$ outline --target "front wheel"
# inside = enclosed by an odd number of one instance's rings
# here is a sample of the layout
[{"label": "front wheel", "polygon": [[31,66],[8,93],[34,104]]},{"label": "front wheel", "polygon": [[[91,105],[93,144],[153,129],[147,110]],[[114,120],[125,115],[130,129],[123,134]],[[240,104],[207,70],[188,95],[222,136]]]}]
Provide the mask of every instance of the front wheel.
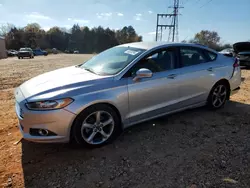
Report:
[{"label": "front wheel", "polygon": [[78,115],[72,128],[72,136],[75,141],[79,144],[89,147],[99,147],[108,143],[115,139],[120,133],[121,131],[121,126],[120,119],[118,115],[110,106],[101,104],[99,105],[91,106]]},{"label": "front wheel", "polygon": [[224,106],[229,95],[230,90],[227,85],[223,82],[219,82],[213,87],[209,95],[208,100],[208,106],[213,109],[218,109]]}]

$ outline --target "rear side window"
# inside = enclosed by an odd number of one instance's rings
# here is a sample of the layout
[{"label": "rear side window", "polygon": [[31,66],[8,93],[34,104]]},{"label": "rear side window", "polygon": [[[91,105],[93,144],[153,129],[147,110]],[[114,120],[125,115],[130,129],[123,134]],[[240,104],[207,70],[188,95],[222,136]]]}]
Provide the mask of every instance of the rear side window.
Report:
[{"label": "rear side window", "polygon": [[206,50],[204,50],[205,55],[209,58],[209,61],[215,61],[217,57],[217,54]]},{"label": "rear side window", "polygon": [[180,47],[180,51],[181,61],[183,67],[188,66],[196,65],[207,62],[209,61],[208,57],[205,56],[201,49],[192,47]]}]

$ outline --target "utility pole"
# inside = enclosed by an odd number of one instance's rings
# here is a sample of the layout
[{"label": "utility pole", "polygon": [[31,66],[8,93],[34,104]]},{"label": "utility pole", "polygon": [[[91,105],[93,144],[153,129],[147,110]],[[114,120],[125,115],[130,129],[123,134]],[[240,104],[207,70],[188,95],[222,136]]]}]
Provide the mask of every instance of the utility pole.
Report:
[{"label": "utility pole", "polygon": [[[171,36],[172,33],[172,42],[176,41],[174,40],[178,41],[179,39],[178,24],[178,20],[179,10],[180,8],[184,8],[185,7],[180,7],[179,4],[179,0],[174,0],[174,6],[170,6],[169,8],[173,8],[174,9],[173,12],[174,16],[172,18],[172,22],[174,26],[173,25],[173,30],[170,29],[169,36]],[[170,41],[170,37],[169,38],[168,40]]]},{"label": "utility pole", "polygon": [[[157,18],[156,33],[156,39],[154,40],[159,41],[163,40],[162,39],[162,35],[163,29],[171,28],[175,26],[172,23],[171,25],[167,24],[160,24],[160,20],[161,21],[166,18],[171,18],[171,17],[175,15],[173,14],[157,14]],[[160,33],[159,31],[160,28]]]},{"label": "utility pole", "polygon": [[[179,6],[179,0],[174,0],[174,6],[168,8],[174,8],[174,10],[172,14],[157,14],[156,34],[156,36],[155,41],[162,41],[163,29],[169,29],[169,36],[168,41],[170,41],[170,36],[172,36],[172,42],[176,41],[175,40],[175,35],[177,39],[178,42],[178,14],[179,8],[184,8]],[[171,20],[171,24],[159,24],[164,20]]]}]

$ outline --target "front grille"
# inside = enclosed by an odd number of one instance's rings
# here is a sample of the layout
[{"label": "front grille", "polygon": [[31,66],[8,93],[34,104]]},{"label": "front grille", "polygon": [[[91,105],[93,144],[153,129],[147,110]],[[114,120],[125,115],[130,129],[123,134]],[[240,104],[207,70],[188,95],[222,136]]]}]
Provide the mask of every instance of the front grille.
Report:
[{"label": "front grille", "polygon": [[20,55],[27,56],[31,54],[28,52],[23,52],[25,53],[20,53]]}]

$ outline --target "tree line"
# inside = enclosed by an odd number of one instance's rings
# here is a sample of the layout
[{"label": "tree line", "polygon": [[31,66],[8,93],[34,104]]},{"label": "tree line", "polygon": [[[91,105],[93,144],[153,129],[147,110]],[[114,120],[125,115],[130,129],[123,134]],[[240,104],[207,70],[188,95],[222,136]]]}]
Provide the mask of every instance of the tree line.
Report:
[{"label": "tree line", "polygon": [[[32,23],[22,28],[18,28],[11,24],[7,24],[0,27],[0,34],[4,35],[6,40],[6,45],[7,49],[13,49],[17,50],[22,47],[38,48],[45,49],[50,49],[55,48],[61,51],[66,51],[64,50],[72,51],[77,50],[81,53],[98,53],[111,47],[121,44],[133,42],[137,42],[142,41],[142,37],[137,34],[135,30],[132,26],[126,26],[119,30],[113,30],[109,28],[104,28],[100,26],[92,28],[85,27],[81,27],[77,24],[73,25],[72,29],[67,30],[56,26],[51,28],[47,31],[43,30],[38,23]],[[221,44],[221,38],[216,31],[203,30],[198,33],[196,33],[192,39],[188,41],[183,41],[181,42],[197,43],[205,45],[215,50],[219,51],[226,48],[231,48],[233,44]]]},{"label": "tree line", "polygon": [[196,43],[204,45],[217,51],[220,51],[227,48],[232,48],[232,44],[226,43],[228,44],[221,44],[221,38],[218,33],[218,32],[215,31],[203,30],[198,33],[195,34],[194,38],[193,38],[188,41],[181,41],[183,42]]},{"label": "tree line", "polygon": [[119,30],[113,30],[109,28],[104,28],[100,26],[95,28],[81,27],[77,24],[73,25],[73,26],[68,32],[66,29],[55,26],[46,31],[41,28],[39,24],[33,23],[29,24],[23,28],[18,28],[12,25],[9,25],[9,28],[2,28],[2,32],[5,36],[7,49],[13,49],[17,50],[22,47],[29,47],[33,49],[39,48],[44,49],[50,49],[55,48],[61,51],[66,51],[64,50],[72,51],[77,50],[81,53],[98,53],[109,48],[117,45],[131,42],[135,42],[142,41],[142,37],[137,34],[135,30],[132,26],[126,26]]}]

